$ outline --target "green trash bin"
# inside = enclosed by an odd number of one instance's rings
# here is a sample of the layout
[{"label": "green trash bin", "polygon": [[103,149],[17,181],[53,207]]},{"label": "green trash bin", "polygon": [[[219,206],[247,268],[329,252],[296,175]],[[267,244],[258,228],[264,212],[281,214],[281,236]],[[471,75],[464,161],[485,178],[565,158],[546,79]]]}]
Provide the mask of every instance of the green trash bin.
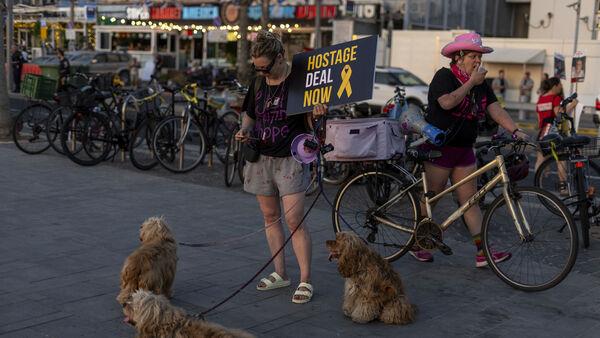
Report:
[{"label": "green trash bin", "polygon": [[25,96],[33,99],[44,100],[51,100],[53,96],[56,91],[57,84],[57,80],[44,76],[37,75],[33,74],[26,74],[26,75],[21,87],[21,93]]},{"label": "green trash bin", "polygon": [[59,68],[58,64],[41,64],[40,67],[42,71],[42,75],[49,78],[56,80],[58,80],[59,76]]}]

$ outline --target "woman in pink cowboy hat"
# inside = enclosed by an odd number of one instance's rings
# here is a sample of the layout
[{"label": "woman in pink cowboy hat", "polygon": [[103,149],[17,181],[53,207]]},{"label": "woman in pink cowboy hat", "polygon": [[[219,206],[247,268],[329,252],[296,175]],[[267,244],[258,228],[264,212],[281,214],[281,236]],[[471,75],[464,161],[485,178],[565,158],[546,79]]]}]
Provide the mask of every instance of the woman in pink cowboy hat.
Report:
[{"label": "woman in pink cowboy hat", "polygon": [[[473,148],[478,130],[478,122],[486,113],[501,126],[517,138],[529,138],[526,134],[516,126],[508,114],[499,104],[492,90],[484,80],[487,72],[482,66],[482,54],[492,53],[493,49],[482,45],[481,37],[475,31],[457,36],[454,40],[443,47],[441,54],[450,58],[450,68],[440,68],[434,76],[429,87],[426,121],[439,128],[447,131],[447,140],[441,148],[430,145],[424,147],[441,151],[442,157],[424,163],[429,189],[441,193],[450,178],[455,183],[477,170]],[[480,207],[476,204],[464,213],[464,217],[477,249],[476,258],[476,267],[485,267],[487,263],[482,249],[481,232],[482,215]],[[456,189],[459,204],[463,204],[477,192],[476,179]],[[411,251],[411,255],[420,261],[433,261],[432,254],[424,250]],[[510,253],[496,252],[493,255],[494,260],[499,262],[510,258]]]}]

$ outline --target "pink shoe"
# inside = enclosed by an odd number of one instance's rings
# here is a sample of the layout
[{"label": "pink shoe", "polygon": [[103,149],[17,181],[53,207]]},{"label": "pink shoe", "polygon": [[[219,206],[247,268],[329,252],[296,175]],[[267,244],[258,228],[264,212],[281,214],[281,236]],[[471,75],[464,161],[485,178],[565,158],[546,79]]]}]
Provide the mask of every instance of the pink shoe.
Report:
[{"label": "pink shoe", "polygon": [[[496,252],[492,250],[492,257],[495,263],[498,263],[507,260],[511,258],[511,254],[507,252]],[[486,267],[488,264],[487,260],[484,254],[477,254],[476,257],[476,267],[479,268]]]},{"label": "pink shoe", "polygon": [[421,262],[433,262],[434,259],[432,254],[428,251],[419,249],[415,250],[412,250],[408,253],[415,258],[417,260]]}]

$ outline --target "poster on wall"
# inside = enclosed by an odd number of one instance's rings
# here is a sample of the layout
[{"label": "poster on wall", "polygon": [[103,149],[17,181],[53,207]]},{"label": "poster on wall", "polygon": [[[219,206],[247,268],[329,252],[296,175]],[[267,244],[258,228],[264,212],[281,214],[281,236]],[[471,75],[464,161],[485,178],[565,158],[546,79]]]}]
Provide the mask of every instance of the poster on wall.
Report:
[{"label": "poster on wall", "polygon": [[574,54],[572,61],[571,76],[571,82],[573,83],[580,82],[584,82],[585,76],[586,57],[583,52],[579,51]]},{"label": "poster on wall", "polygon": [[290,83],[286,115],[292,115],[304,113],[311,111],[315,105],[322,104],[332,106],[372,99],[375,62],[377,47],[377,36],[370,36],[365,38],[338,44],[294,55],[292,62],[292,70],[290,76]]},{"label": "poster on wall", "polygon": [[562,54],[556,53],[554,55],[554,77],[556,77],[560,79],[566,79],[565,64],[564,56]]}]

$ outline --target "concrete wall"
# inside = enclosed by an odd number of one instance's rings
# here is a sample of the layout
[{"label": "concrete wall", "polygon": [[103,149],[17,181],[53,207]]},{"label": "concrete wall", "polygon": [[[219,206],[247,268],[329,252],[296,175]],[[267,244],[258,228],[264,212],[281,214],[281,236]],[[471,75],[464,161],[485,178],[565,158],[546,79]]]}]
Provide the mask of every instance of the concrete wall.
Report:
[{"label": "concrete wall", "polygon": [[[463,33],[462,31],[409,31],[395,30],[392,36],[391,66],[404,68],[414,73],[426,82],[430,82],[436,70],[442,67],[448,67],[450,59],[443,57],[440,53],[442,47],[447,43],[453,40],[455,35]],[[541,74],[545,72],[553,76],[553,56],[555,52],[565,55],[567,78],[570,78],[570,67],[572,59],[573,41],[556,39],[522,39],[500,38],[484,38],[484,44],[496,48],[509,48],[542,49],[546,50],[546,59],[544,65],[531,65],[527,66],[535,82],[535,90],[539,87]],[[577,90],[584,105],[594,105],[595,98],[600,92],[600,77],[594,75],[600,73],[600,41],[579,41],[578,49],[584,52],[587,57],[585,82],[578,84]],[[507,96],[507,101],[518,101],[518,85],[523,75],[523,65],[486,63],[484,54],[483,61],[489,72],[489,77],[497,77],[497,72],[501,67],[507,71],[507,78],[509,85]],[[568,93],[570,83],[563,80],[563,85]]]},{"label": "concrete wall", "polygon": [[[577,1],[575,0],[531,0],[530,17],[529,38],[538,39],[559,39],[574,40],[576,13],[574,9],[565,7]],[[594,11],[595,0],[581,0],[580,17],[589,16],[588,28],[592,28]],[[579,32],[579,41],[591,40],[592,35],[584,23],[580,21]],[[547,13],[553,13],[553,17],[549,25]],[[542,19],[546,22],[543,27],[537,27]]]}]

